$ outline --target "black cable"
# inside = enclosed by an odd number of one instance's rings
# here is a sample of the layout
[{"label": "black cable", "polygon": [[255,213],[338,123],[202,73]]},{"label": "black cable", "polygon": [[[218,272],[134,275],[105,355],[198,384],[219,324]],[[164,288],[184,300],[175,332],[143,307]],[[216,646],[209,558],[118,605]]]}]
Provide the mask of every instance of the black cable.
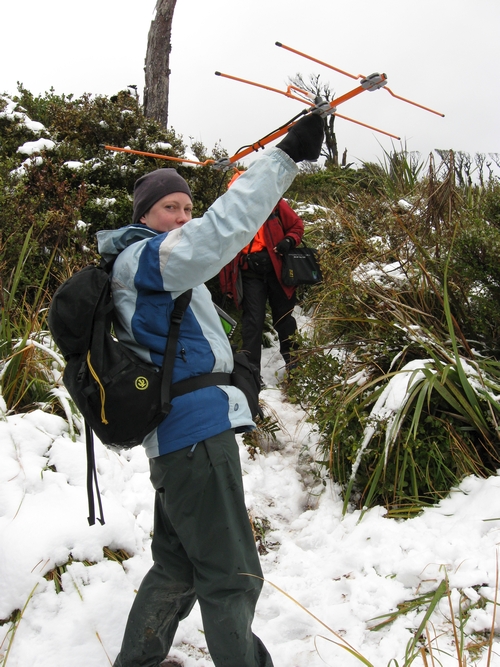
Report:
[{"label": "black cable", "polygon": [[[241,151],[247,148],[253,147],[257,144],[259,144],[268,137],[294,122],[301,117],[311,112],[311,109],[305,109],[296,115],[291,119],[285,123],[258,140],[252,144],[245,145],[240,147],[234,154],[235,156]],[[265,145],[261,145],[253,150],[257,151],[261,148],[265,148]]]}]

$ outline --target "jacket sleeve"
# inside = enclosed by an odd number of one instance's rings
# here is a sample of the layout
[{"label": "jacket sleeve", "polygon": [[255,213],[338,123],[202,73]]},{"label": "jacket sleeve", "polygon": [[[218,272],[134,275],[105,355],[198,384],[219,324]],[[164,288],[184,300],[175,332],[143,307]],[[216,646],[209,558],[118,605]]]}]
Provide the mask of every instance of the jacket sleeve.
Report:
[{"label": "jacket sleeve", "polygon": [[[280,149],[275,148],[263,154],[261,158],[252,163],[249,169],[238,178],[229,190],[216,200],[201,218],[193,219],[181,227],[147,242],[143,250],[139,270],[135,277],[136,287],[142,289],[162,289],[172,293],[173,298],[190,288],[200,285],[213,277],[247,245],[268,217],[283,194],[291,184],[298,172],[296,164]],[[156,266],[157,271],[141,270]]]},{"label": "jacket sleeve", "polygon": [[297,247],[300,243],[304,233],[304,224],[302,220],[293,210],[285,200],[281,199],[278,204],[278,213],[283,229],[284,235],[293,239]]}]

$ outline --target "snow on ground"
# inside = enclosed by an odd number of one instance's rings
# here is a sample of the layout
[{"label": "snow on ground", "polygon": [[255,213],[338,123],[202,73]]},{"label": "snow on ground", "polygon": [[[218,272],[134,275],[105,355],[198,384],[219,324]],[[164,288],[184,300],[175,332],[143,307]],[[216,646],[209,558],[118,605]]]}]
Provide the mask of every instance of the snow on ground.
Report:
[{"label": "snow on ground", "polygon": [[[335,643],[344,640],[377,667],[404,663],[405,650],[426,609],[417,609],[378,631],[370,631],[377,617],[397,610],[397,604],[435,590],[446,576],[452,590],[451,601],[457,611],[461,599],[471,606],[462,626],[464,644],[479,640],[474,632],[490,632],[495,596],[500,519],[500,477],[481,480],[470,476],[445,501],[408,521],[387,519],[379,506],[362,515],[355,510],[342,517],[342,502],[336,488],[311,467],[317,436],[300,409],[285,401],[275,379],[282,376],[282,361],[275,347],[264,350],[263,377],[267,386],[261,397],[278,418],[282,429],[253,456],[242,443],[240,448],[248,509],[256,531],[264,530],[261,561],[266,580],[257,610],[253,631],[264,640],[277,667],[360,666],[359,660]],[[81,439],[72,443],[64,420],[37,410],[31,414],[10,416],[0,422],[0,620],[0,666],[19,667],[110,666],[118,652],[128,611],[142,578],[150,566],[150,535],[152,528],[153,491],[149,481],[147,460],[141,447],[119,455],[97,444],[97,464],[106,524],[88,527],[87,516],[85,448]],[[180,625],[171,654],[183,660],[184,667],[209,667],[212,663],[207,653],[198,607]],[[459,665],[451,634],[449,602],[445,597],[438,606],[430,627],[434,658],[444,666]],[[122,564],[103,557],[103,547],[126,550],[132,556]],[[489,664],[485,651],[476,664],[500,667],[500,643],[494,640]],[[62,590],[58,593],[53,581],[44,576],[60,565]],[[426,665],[419,656],[413,665]]]}]

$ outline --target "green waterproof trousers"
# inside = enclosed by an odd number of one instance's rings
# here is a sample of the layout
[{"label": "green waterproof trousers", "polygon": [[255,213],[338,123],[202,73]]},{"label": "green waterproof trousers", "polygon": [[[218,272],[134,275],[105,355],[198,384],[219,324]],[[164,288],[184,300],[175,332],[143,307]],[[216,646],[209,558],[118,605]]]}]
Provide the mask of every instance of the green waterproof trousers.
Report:
[{"label": "green waterproof trousers", "polygon": [[232,430],[200,442],[195,446],[155,458],[150,460],[151,480],[156,491],[154,529],[152,552],[154,564],[142,581],[129,615],[121,648],[113,667],[158,667],[167,655],[180,620],[187,617],[197,599],[200,606],[207,645],[215,667],[273,667],[272,659],[262,642],[252,633],[251,626],[257,601],[262,587],[262,580],[245,574],[263,575],[245,505],[238,447]]}]

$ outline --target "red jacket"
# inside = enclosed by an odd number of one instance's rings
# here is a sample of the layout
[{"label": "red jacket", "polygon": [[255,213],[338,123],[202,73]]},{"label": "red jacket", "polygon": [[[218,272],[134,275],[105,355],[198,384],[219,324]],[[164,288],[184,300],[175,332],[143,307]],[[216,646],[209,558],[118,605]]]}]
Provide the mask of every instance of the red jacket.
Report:
[{"label": "red jacket", "polygon": [[[273,251],[276,245],[287,236],[294,240],[296,246],[300,244],[304,231],[303,221],[291,208],[284,199],[281,199],[273,213],[264,224],[264,233],[265,241],[276,275],[288,298],[293,295],[296,287],[284,285],[281,278],[282,264],[282,257]],[[222,269],[219,275],[222,293],[226,294],[234,300],[235,304],[239,307],[242,299],[241,280],[238,280],[241,268],[246,269],[245,255],[240,252],[233,260]]]}]

